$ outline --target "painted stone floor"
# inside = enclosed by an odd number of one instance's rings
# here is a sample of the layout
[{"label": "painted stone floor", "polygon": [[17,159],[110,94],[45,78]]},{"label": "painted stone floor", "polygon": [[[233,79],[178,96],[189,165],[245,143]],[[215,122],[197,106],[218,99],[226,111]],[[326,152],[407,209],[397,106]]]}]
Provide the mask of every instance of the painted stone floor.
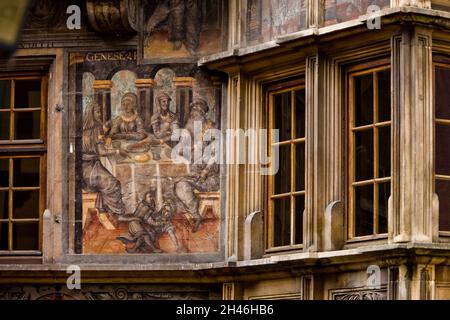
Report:
[{"label": "painted stone floor", "polygon": [[[207,210],[202,223],[199,228],[194,234],[192,231],[192,225],[183,213],[178,213],[175,217],[172,222],[175,228],[178,241],[180,243],[184,253],[212,253],[220,251],[219,250],[220,220],[214,216],[211,211]],[[126,245],[121,241],[116,238],[127,234],[128,230],[128,223],[124,222],[118,222],[108,228],[100,222],[97,215],[93,215],[93,218],[86,224],[83,237],[83,254],[128,254],[125,248],[135,246],[131,244]],[[158,242],[161,250],[167,254],[176,254],[177,251],[168,234],[163,234],[159,236]],[[151,253],[151,249],[148,249],[148,253]]]}]

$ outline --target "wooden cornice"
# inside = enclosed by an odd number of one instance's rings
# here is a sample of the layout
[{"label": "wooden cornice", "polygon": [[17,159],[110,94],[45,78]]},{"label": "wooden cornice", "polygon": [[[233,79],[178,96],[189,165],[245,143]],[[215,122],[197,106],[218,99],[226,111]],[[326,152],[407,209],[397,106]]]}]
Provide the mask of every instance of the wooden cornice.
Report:
[{"label": "wooden cornice", "polygon": [[219,70],[231,74],[239,70],[251,72],[265,66],[269,66],[288,61],[295,63],[295,60],[317,49],[323,52],[346,50],[353,47],[358,48],[363,48],[376,42],[389,41],[392,34],[396,32],[406,24],[419,25],[447,32],[450,42],[450,13],[427,9],[407,7],[385,9],[379,16],[381,20],[381,29],[370,30],[366,27],[369,16],[362,16],[358,19],[334,25],[318,28],[304,30],[288,35],[282,36],[271,42],[251,47],[235,49],[204,57],[199,61],[199,65],[207,67],[212,70]]}]

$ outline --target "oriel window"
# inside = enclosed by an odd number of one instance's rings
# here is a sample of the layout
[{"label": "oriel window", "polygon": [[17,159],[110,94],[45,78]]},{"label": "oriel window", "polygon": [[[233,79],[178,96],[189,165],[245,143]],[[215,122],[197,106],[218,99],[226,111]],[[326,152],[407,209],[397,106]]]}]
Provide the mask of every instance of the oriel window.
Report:
[{"label": "oriel window", "polygon": [[2,77],[0,74],[0,254],[34,253],[39,254],[41,250],[42,214],[44,209],[45,187],[46,148],[46,130],[45,119],[47,78],[40,75],[20,76],[8,76]]},{"label": "oriel window", "polygon": [[387,233],[388,223],[388,201],[391,191],[391,107],[390,80],[391,76],[389,67],[378,67],[378,68],[350,73],[348,79],[349,88],[348,95],[349,108],[348,161],[348,234],[349,239],[361,237],[373,236]]},{"label": "oriel window", "polygon": [[303,235],[303,215],[305,208],[306,189],[305,185],[306,135],[306,120],[305,91],[304,86],[291,86],[269,91],[268,97],[269,111],[269,131],[272,136],[276,129],[278,133],[278,142],[272,144],[271,152],[275,157],[278,153],[279,165],[278,171],[268,179],[269,200],[268,205],[268,248],[275,248],[301,246]]},{"label": "oriel window", "polygon": [[450,64],[435,63],[434,67],[435,109],[435,192],[438,196],[439,200],[439,230],[446,232],[450,235],[450,147],[449,149],[450,141]]}]

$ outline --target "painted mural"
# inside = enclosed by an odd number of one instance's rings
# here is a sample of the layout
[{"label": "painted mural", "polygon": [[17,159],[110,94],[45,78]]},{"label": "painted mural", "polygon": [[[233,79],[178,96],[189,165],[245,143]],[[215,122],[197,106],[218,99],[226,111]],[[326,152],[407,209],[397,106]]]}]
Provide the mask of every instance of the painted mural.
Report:
[{"label": "painted mural", "polygon": [[203,138],[209,129],[220,129],[222,85],[220,78],[211,76],[193,65],[137,65],[135,52],[108,52],[71,55],[71,62],[75,75],[73,90],[82,93],[76,97],[76,147],[77,203],[81,204],[75,208],[78,251],[87,254],[168,254],[213,253],[219,251],[221,223],[220,188],[220,165],[204,156],[201,161],[193,161],[192,156],[195,145],[191,141],[200,141],[202,149],[215,149],[209,156],[221,151]]},{"label": "painted mural", "polygon": [[227,1],[219,0],[142,0],[143,8],[141,13],[140,48],[141,59],[145,62],[155,63],[177,61],[191,62],[202,56],[222,51],[227,47]]},{"label": "painted mural", "polygon": [[306,28],[306,0],[247,0],[247,28],[246,33],[247,45],[252,45],[269,41],[274,39],[278,36],[299,31]]},{"label": "painted mural", "polygon": [[378,6],[381,9],[388,8],[390,5],[390,0],[325,0],[325,25],[329,25],[342,22],[348,21],[353,19],[357,19],[359,16],[368,14],[367,9],[368,11],[369,6],[374,5]]}]

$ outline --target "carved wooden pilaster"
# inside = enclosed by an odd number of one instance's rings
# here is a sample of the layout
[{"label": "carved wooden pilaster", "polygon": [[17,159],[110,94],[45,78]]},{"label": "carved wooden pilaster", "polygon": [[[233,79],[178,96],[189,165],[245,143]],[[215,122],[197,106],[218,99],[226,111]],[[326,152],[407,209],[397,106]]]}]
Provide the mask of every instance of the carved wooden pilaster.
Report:
[{"label": "carved wooden pilaster", "polygon": [[433,192],[433,153],[429,151],[433,143],[433,134],[432,65],[431,36],[430,31],[416,27],[405,27],[401,35],[394,36],[392,40],[393,122],[393,166],[392,195],[390,200],[389,221],[389,241],[398,242],[414,241],[419,242],[431,242],[438,237],[437,225],[438,213],[435,208],[435,196]]},{"label": "carved wooden pilaster", "polygon": [[323,217],[321,224],[319,236],[322,239],[319,241],[321,250],[337,250],[341,249],[345,242],[345,220],[342,190],[343,182],[342,169],[342,160],[344,156],[342,152],[343,139],[342,130],[342,107],[341,69],[338,63],[324,56],[320,56],[319,65],[320,85],[317,92],[318,96],[317,112],[320,118],[319,131],[321,135],[320,142],[323,148],[322,155],[323,160],[321,174],[319,180],[321,184],[318,201],[318,214]]},{"label": "carved wooden pilaster", "polygon": [[[243,166],[239,164],[243,150],[239,147],[241,142],[238,137],[227,139],[226,148],[226,159],[227,167],[226,190],[227,198],[226,205],[227,229],[226,258],[231,261],[235,261],[239,258],[240,252],[240,248],[243,244],[242,228],[239,228],[239,222],[244,219],[241,218],[242,208],[245,202],[242,197],[242,186],[244,182],[244,174]],[[238,71],[230,75],[230,80],[228,86],[228,96],[229,106],[227,114],[227,129],[238,129],[242,128],[243,120],[242,118],[245,100],[245,87],[246,77],[242,71]]]},{"label": "carved wooden pilaster", "polygon": [[242,289],[240,284],[238,283],[232,282],[230,283],[224,283],[222,287],[222,300],[241,300],[242,298]]},{"label": "carved wooden pilaster", "polygon": [[86,7],[90,24],[97,32],[106,33],[122,34],[127,33],[133,33],[137,31],[137,25],[138,21],[137,17],[139,5],[138,7],[138,0],[86,0]]},{"label": "carved wooden pilaster", "polygon": [[303,217],[303,243],[304,251],[318,251],[318,219],[323,215],[318,213],[320,207],[318,203],[320,190],[320,175],[322,171],[322,154],[319,154],[322,148],[317,148],[317,145],[323,136],[319,130],[320,123],[319,102],[320,89],[319,86],[320,77],[319,72],[319,53],[311,56],[307,57],[306,62],[305,74],[306,104],[306,121],[307,125],[306,140],[306,195],[305,209]]}]

